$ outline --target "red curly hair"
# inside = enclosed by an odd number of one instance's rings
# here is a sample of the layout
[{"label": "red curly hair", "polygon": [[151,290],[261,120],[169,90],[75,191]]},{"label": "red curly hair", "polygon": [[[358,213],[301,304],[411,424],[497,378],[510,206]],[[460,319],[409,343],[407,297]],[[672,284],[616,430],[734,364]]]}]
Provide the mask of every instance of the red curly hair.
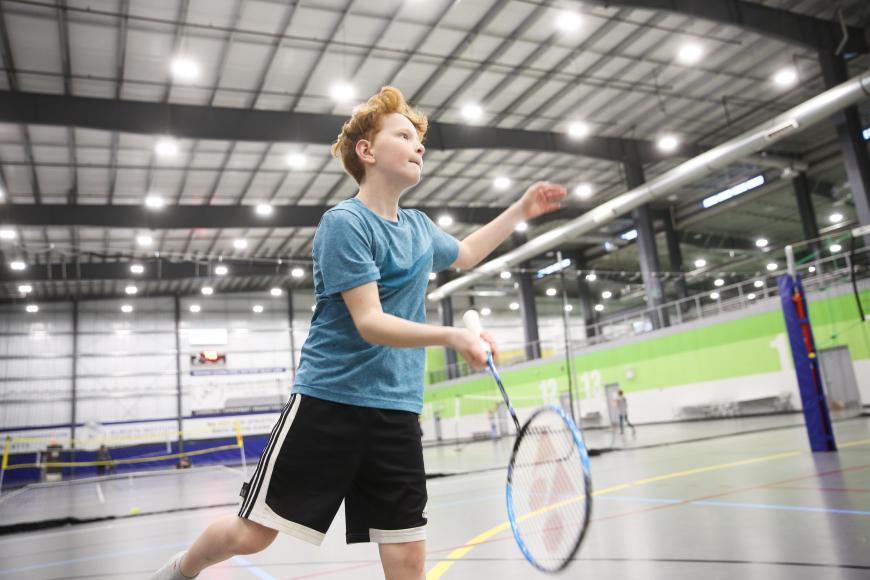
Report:
[{"label": "red curly hair", "polygon": [[416,129],[419,140],[423,140],[428,127],[428,121],[425,115],[409,106],[400,90],[391,86],[385,86],[365,103],[354,108],[350,119],[345,122],[331,150],[333,156],[340,159],[345,170],[360,185],[365,178],[365,169],[355,150],[356,144],[363,139],[370,141],[381,130],[384,116],[393,113],[399,113],[409,119]]}]

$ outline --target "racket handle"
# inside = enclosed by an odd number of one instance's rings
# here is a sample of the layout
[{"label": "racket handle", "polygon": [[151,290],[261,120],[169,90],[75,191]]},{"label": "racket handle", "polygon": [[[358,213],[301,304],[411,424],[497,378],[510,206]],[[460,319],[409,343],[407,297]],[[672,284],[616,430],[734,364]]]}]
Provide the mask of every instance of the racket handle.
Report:
[{"label": "racket handle", "polygon": [[[483,329],[479,314],[476,310],[470,309],[465,312],[462,317],[466,328],[479,337]],[[482,342],[487,353],[491,352],[489,344],[485,341],[481,339]]]}]

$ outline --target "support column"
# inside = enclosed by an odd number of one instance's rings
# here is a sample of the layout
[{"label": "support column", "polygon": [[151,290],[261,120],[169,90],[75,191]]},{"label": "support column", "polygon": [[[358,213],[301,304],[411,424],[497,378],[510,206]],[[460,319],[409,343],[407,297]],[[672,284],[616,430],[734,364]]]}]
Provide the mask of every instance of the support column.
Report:
[{"label": "support column", "polygon": [[[656,246],[654,227],[649,204],[634,209],[633,216],[638,235],[637,240],[640,256],[640,263],[647,301],[647,308],[652,311],[651,320],[654,329],[669,326],[667,314],[657,309],[664,301],[664,295],[662,287],[660,273],[661,269]],[[626,183],[629,190],[640,186],[645,182],[645,178],[642,165],[636,147],[630,146],[626,151],[626,158],[623,164],[625,173]]]},{"label": "support column", "polygon": [[[836,114],[833,118],[837,131],[842,155],[852,192],[859,223],[863,226],[870,226],[870,155],[862,136],[863,128],[861,124],[858,107],[853,105]],[[848,80],[848,68],[844,59],[830,52],[821,52],[819,56],[825,88],[830,88]],[[870,235],[864,235],[865,247],[870,247]]]},{"label": "support column", "polygon": [[528,360],[532,360],[541,358],[541,352],[538,321],[534,291],[531,274],[527,270],[532,267],[529,262],[523,262],[520,266],[523,271],[518,275],[520,300],[520,308],[524,332],[526,355]]},{"label": "support column", "polygon": [[178,453],[184,453],[184,448],[182,410],[182,355],[180,345],[180,319],[181,315],[180,302],[180,298],[177,294],[174,298],[175,335],[176,379],[176,411],[178,438]]},{"label": "support column", "polygon": [[581,271],[586,269],[586,265],[582,260],[582,252],[576,252],[570,256],[575,265],[578,273],[577,278],[577,287],[580,306],[580,314],[584,322],[587,339],[598,335],[595,325],[598,321],[598,313],[594,311],[594,306],[591,295],[591,290],[589,285]]},{"label": "support column", "polygon": [[295,383],[296,373],[295,339],[294,332],[294,315],[293,292],[293,288],[287,288],[287,295],[288,320],[289,330],[290,362],[291,383]]},{"label": "support column", "polygon": [[[520,311],[523,325],[526,356],[527,360],[533,360],[541,358],[541,352],[538,321],[535,297],[531,274],[529,272],[531,265],[528,261],[520,264],[521,273],[517,277],[518,283]],[[518,247],[527,242],[527,235],[523,232],[514,232],[512,239],[514,246]]]},{"label": "support column", "polygon": [[[77,414],[78,393],[77,392],[77,368],[79,344],[79,300],[73,300],[72,305],[72,354],[71,377],[71,446],[71,461],[76,462],[76,432],[78,419]],[[75,466],[71,470],[73,477],[75,472]]]},{"label": "support column", "polygon": [[[440,301],[438,306],[440,321],[442,326],[449,327],[454,326],[454,316],[451,297],[449,296]],[[446,379],[453,379],[458,377],[458,369],[456,352],[452,349],[445,347],[446,375]],[[449,271],[445,270],[437,274],[437,281],[439,286],[447,283],[450,279],[450,275]]]},{"label": "support column", "polygon": [[676,296],[681,300],[687,298],[688,292],[684,266],[680,243],[677,233],[674,226],[672,213],[668,212],[664,217],[664,228],[669,258],[670,270],[675,273],[677,277],[674,283],[674,287],[676,291]]},{"label": "support column", "polygon": [[[805,173],[799,173],[792,181],[802,226],[802,230],[804,239],[815,239],[819,237],[819,231],[815,212],[810,191],[809,181]],[[800,252],[801,258],[805,258],[810,254],[814,254],[817,258],[821,258],[821,244],[817,241],[810,243],[805,252]]]}]

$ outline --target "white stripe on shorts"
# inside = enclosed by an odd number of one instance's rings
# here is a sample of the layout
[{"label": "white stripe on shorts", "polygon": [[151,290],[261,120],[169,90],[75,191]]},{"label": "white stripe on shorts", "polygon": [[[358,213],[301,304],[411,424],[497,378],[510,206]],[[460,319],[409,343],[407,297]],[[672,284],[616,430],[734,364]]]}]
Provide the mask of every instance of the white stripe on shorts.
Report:
[{"label": "white stripe on shorts", "polygon": [[246,513],[243,517],[272,529],[277,530],[317,546],[321,544],[325,535],[318,531],[288,520],[275,513],[266,503],[269,485],[275,464],[278,456],[299,409],[302,403],[303,395],[293,395],[297,398],[276,435],[270,441],[270,445],[267,446],[269,454],[257,484],[252,486],[244,503]]},{"label": "white stripe on shorts", "polygon": [[400,543],[422,541],[426,539],[426,530],[424,526],[419,527],[399,530],[382,530],[370,528],[369,533],[370,540],[375,543],[381,544]]}]

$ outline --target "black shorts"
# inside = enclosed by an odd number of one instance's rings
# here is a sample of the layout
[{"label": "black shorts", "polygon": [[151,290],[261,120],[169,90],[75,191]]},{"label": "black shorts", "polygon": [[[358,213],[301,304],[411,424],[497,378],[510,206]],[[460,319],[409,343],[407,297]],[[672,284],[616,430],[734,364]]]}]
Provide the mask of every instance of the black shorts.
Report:
[{"label": "black shorts", "polygon": [[275,426],[251,480],[243,485],[239,516],[317,545],[321,543],[342,501],[345,505],[347,543],[370,542],[395,543],[425,540],[427,494],[418,416],[412,412],[375,409],[331,402],[293,393]]}]

